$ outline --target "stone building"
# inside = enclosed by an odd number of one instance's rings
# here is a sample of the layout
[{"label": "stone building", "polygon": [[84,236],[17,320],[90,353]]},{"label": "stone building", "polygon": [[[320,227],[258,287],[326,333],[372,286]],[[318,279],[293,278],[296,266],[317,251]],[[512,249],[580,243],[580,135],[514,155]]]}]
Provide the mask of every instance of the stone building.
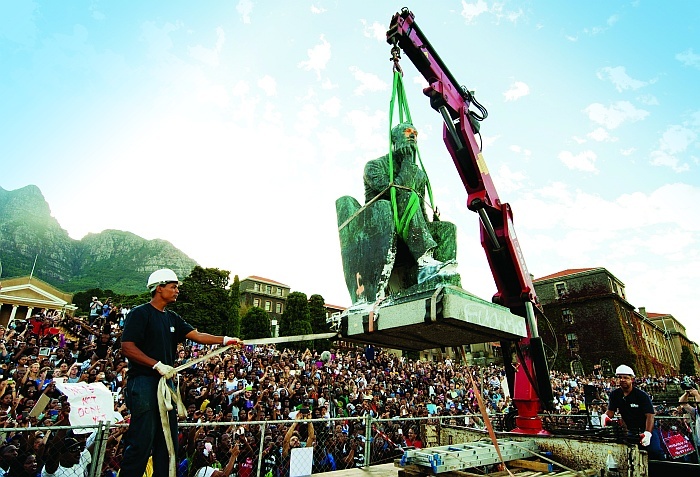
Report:
[{"label": "stone building", "polygon": [[647,312],[645,307],[640,307],[639,312],[662,330],[665,336],[665,345],[670,347],[671,358],[674,369],[679,369],[680,365],[680,359],[683,348],[687,348],[693,356],[696,372],[700,372],[700,356],[698,353],[698,345],[687,337],[686,329],[672,314],[657,313]]},{"label": "stone building", "polygon": [[12,320],[22,320],[30,318],[34,314],[43,311],[57,310],[61,315],[72,316],[77,308],[72,302],[72,294],[65,293],[33,276],[5,278],[0,283],[0,325],[7,326]]},{"label": "stone building", "polygon": [[272,336],[278,336],[278,324],[284,311],[286,304],[286,299],[290,292],[290,287],[282,283],[269,279],[257,276],[250,276],[240,281],[239,287],[240,301],[241,305],[248,307],[256,307],[264,309],[270,316]]},{"label": "stone building", "polygon": [[554,368],[563,371],[588,374],[600,365],[604,373],[611,374],[616,366],[624,363],[632,366],[638,375],[678,374],[667,335],[657,324],[644,314],[636,311],[634,306],[626,300],[624,283],[603,267],[596,268],[569,269],[534,280],[535,289],[545,312],[546,320],[540,318],[538,325],[541,336],[550,349],[559,349]]},{"label": "stone building", "polygon": [[[271,324],[272,336],[278,336],[279,322],[285,309],[287,298],[291,290],[289,286],[271,279],[255,276],[250,276],[240,281],[239,288],[240,304],[247,307],[258,307],[264,309],[269,315]],[[336,305],[324,304],[327,318],[346,309]]]}]

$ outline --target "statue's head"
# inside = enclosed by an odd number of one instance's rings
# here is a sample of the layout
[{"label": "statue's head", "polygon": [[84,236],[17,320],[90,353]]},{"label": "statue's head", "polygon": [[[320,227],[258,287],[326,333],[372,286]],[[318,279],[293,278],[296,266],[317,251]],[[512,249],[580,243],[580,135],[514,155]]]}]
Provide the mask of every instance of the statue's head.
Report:
[{"label": "statue's head", "polygon": [[395,149],[400,147],[408,143],[416,144],[418,132],[412,124],[408,122],[404,122],[397,125],[393,128],[391,133],[392,143]]}]

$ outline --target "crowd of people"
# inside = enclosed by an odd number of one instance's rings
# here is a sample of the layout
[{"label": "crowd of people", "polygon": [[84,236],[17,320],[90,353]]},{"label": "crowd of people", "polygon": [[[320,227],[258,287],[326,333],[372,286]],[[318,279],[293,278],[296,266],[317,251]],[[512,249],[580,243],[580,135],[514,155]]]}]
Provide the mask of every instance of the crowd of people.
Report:
[{"label": "crowd of people", "polygon": [[[483,396],[488,413],[494,416],[506,414],[513,408],[503,368],[496,365],[473,367],[446,359],[439,362],[412,360],[371,346],[363,348],[335,348],[329,351],[278,349],[273,346],[241,346],[189,367],[179,374],[180,392],[187,410],[186,422],[197,425],[179,427],[178,473],[183,477],[223,477],[234,472],[244,477],[257,473],[258,455],[262,452],[262,475],[284,476],[290,450],[305,445],[314,447],[314,472],[364,466],[365,440],[371,437],[371,462],[388,461],[400,455],[406,447],[423,447],[420,418],[444,416],[449,423],[479,427],[483,424],[472,382]],[[126,423],[130,416],[124,394],[129,363],[120,350],[123,318],[122,306],[110,304],[108,310],[100,304],[100,312],[79,318],[39,313],[26,320],[14,320],[6,329],[0,326],[0,425],[6,428],[28,428],[24,431],[7,431],[0,449],[0,476],[65,475],[65,469],[82,469],[89,465],[94,436],[67,431],[51,432],[31,429],[69,424],[69,400],[56,389],[55,381],[101,383],[113,393],[115,410]],[[552,371],[552,383],[559,414],[586,414],[584,386],[593,385],[599,390],[593,411],[603,413],[609,392],[617,387],[616,379],[599,376],[579,377]],[[115,427],[107,444],[103,471],[117,473],[120,467],[125,427]],[[175,368],[211,352],[216,346],[186,342],[179,345]],[[671,382],[698,384],[678,377],[637,377],[637,385],[652,395],[663,392]],[[380,420],[367,429],[364,417],[368,415]],[[264,426],[249,423],[262,421],[278,421]],[[669,412],[691,413],[681,406]],[[36,405],[43,395],[46,407]]]}]

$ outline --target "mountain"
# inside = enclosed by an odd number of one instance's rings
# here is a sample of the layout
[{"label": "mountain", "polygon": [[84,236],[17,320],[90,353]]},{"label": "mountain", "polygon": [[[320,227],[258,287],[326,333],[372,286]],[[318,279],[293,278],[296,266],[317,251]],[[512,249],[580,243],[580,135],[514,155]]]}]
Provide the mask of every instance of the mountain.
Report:
[{"label": "mountain", "polygon": [[181,277],[187,276],[197,263],[164,239],[146,240],[130,232],[115,230],[106,230],[97,234],[89,234],[80,240],[72,239],[51,214],[50,208],[39,188],[33,185],[12,191],[7,191],[0,187],[0,262],[2,266],[2,277],[26,276],[30,274],[36,258],[34,273],[36,277],[66,292],[82,291],[93,288],[108,289],[125,294],[139,294],[144,292],[147,277],[153,270],[163,267],[171,268]]}]

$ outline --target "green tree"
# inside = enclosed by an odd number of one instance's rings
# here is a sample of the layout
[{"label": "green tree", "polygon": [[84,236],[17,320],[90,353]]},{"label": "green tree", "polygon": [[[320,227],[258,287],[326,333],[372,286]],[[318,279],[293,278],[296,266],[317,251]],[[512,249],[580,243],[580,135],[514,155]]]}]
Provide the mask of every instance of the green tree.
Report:
[{"label": "green tree", "polygon": [[259,307],[251,307],[243,318],[241,325],[241,334],[242,339],[271,338],[270,321],[269,316],[265,310]]},{"label": "green tree", "polygon": [[[320,294],[314,294],[309,299],[309,308],[312,333],[324,333],[328,332],[330,328],[326,320],[327,311],[325,307],[325,300]],[[330,350],[331,346],[331,340],[325,339],[320,340],[314,340],[313,346],[317,351]]]},{"label": "green tree", "polygon": [[[291,336],[309,334],[312,332],[310,317],[309,303],[306,294],[299,292],[293,292],[288,295],[286,306],[281,318],[280,323],[279,336]],[[304,342],[290,343],[290,347],[303,350],[312,344],[305,341]]]},{"label": "green tree", "polygon": [[189,276],[183,279],[178,301],[169,307],[177,312],[187,321],[200,331],[213,334],[224,334],[231,319],[232,310],[230,293],[226,288],[229,281],[229,272],[215,268],[203,268],[197,265],[192,271]]},{"label": "green tree", "polygon": [[241,328],[240,299],[240,283],[239,276],[235,274],[233,282],[230,288],[231,312],[231,317],[227,331],[227,336],[238,337],[242,334]]},{"label": "green tree", "polygon": [[693,356],[689,348],[685,346],[682,346],[682,350],[680,358],[679,370],[682,375],[691,376],[695,376],[696,372],[695,367]]}]

